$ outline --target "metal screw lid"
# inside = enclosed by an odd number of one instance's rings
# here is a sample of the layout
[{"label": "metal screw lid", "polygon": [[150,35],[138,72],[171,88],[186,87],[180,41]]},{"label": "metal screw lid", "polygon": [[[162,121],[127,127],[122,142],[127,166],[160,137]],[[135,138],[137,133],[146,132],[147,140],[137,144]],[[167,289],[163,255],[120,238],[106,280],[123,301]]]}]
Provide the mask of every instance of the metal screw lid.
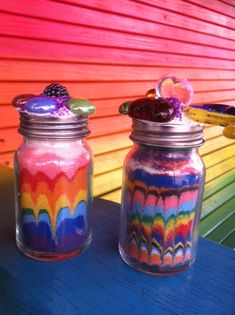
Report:
[{"label": "metal screw lid", "polygon": [[154,146],[174,148],[187,148],[198,147],[202,145],[204,141],[203,138],[203,125],[191,123],[191,124],[164,123],[160,123],[149,121],[137,119],[132,119],[133,123],[130,138],[133,142]]},{"label": "metal screw lid", "polygon": [[45,139],[66,139],[83,138],[89,135],[90,132],[88,128],[88,116],[72,116],[58,117],[48,116],[30,115],[25,112],[20,112],[20,126],[18,132],[24,136]]}]

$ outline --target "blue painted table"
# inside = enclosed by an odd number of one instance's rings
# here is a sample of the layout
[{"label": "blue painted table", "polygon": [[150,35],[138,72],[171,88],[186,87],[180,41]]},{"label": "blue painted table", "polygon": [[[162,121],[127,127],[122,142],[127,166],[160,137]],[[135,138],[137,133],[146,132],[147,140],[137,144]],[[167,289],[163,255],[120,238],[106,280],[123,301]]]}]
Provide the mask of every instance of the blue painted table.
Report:
[{"label": "blue painted table", "polygon": [[235,314],[235,252],[204,239],[200,238],[197,260],[191,268],[180,275],[168,277],[152,277],[131,269],[120,258],[117,250],[119,217],[119,204],[98,199],[94,200],[93,211],[94,240],[88,250],[79,256],[66,262],[48,263],[42,263],[25,258],[16,248],[14,238],[14,203],[12,183],[12,178],[8,177],[5,181],[1,180],[0,199],[0,315],[16,315],[27,314],[36,315],[40,314],[47,315],[79,315],[134,314],[176,314],[180,315],[189,314],[221,314]]}]

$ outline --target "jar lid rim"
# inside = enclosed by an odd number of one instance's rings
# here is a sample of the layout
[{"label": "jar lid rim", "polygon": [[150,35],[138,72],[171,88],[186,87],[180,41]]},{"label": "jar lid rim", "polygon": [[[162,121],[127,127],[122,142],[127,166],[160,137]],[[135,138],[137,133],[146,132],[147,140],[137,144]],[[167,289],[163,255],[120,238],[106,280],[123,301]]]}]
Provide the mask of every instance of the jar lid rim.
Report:
[{"label": "jar lid rim", "polygon": [[138,119],[132,119],[132,132],[129,138],[135,142],[148,145],[165,147],[176,148],[182,147],[183,148],[197,147],[201,146],[204,142],[203,137],[203,132],[204,126],[200,124],[184,125],[173,123],[159,123]]},{"label": "jar lid rim", "polygon": [[64,139],[83,138],[87,136],[90,132],[88,128],[88,117],[84,115],[85,116],[67,116],[62,118],[58,117],[38,115],[30,115],[24,112],[20,112],[20,125],[18,131],[21,135],[31,137],[45,139]]}]

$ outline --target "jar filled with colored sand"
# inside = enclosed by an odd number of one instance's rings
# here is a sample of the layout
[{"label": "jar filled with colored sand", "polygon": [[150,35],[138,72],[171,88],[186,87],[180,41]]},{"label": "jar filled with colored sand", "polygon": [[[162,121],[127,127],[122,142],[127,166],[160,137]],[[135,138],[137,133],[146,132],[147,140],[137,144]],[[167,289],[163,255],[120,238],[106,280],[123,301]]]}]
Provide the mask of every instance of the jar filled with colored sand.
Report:
[{"label": "jar filled with colored sand", "polygon": [[52,84],[45,88],[44,93],[38,96],[30,94],[19,95],[13,100],[13,104],[20,112],[20,124],[19,133],[24,136],[24,141],[16,153],[15,158],[16,220],[16,240],[18,248],[26,255],[31,258],[43,261],[54,261],[63,260],[75,256],[89,246],[92,236],[90,220],[90,211],[92,199],[92,180],[93,172],[92,153],[84,138],[89,134],[87,115],[91,112],[92,104],[83,99],[72,99],[65,88],[58,84]]},{"label": "jar filled with colored sand", "polygon": [[167,275],[176,274],[188,268],[195,261],[198,239],[198,228],[200,217],[205,177],[205,168],[198,151],[203,142],[203,126],[191,121],[180,115],[182,102],[178,99],[169,97],[165,98],[146,95],[148,97],[124,104],[120,108],[120,113],[127,113],[133,120],[131,136],[134,145],[126,157],[124,163],[121,209],[119,245],[119,251],[122,258],[127,264],[136,269],[154,275]]}]

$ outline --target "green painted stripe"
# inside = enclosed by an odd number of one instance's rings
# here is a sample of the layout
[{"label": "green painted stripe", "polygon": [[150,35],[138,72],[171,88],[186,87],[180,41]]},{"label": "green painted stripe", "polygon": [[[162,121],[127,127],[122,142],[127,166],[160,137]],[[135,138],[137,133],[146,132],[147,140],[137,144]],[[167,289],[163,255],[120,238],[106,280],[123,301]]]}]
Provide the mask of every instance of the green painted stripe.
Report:
[{"label": "green painted stripe", "polygon": [[223,242],[230,234],[233,230],[234,232],[235,222],[235,213],[232,213],[226,220],[213,231],[207,235],[207,238],[216,242],[219,243]]},{"label": "green painted stripe", "polygon": [[235,182],[235,169],[232,169],[219,177],[211,181],[205,185],[205,189],[203,197],[204,201],[205,200],[217,192],[233,182]]},{"label": "green painted stripe", "polygon": [[235,230],[222,242],[222,246],[223,245],[230,248],[235,249]]},{"label": "green painted stripe", "polygon": [[201,220],[199,228],[199,232],[201,236],[205,237],[216,228],[230,216],[235,210],[235,196],[218,208],[203,219]]},{"label": "green painted stripe", "polygon": [[215,194],[214,194],[204,201],[202,207],[202,212],[201,219],[205,218],[208,215],[216,209],[222,205],[234,196],[235,192],[235,182],[233,182],[233,183],[220,190],[220,191]]}]

